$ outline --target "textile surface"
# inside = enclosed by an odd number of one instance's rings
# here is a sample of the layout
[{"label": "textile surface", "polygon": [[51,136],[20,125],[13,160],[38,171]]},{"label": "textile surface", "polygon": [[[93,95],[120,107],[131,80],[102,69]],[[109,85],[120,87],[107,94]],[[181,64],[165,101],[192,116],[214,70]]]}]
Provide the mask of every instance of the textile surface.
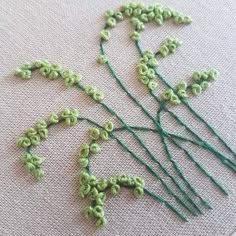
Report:
[{"label": "textile surface", "polygon": [[[55,0],[28,1],[2,0],[0,6],[0,143],[0,236],[23,235],[133,235],[230,236],[236,229],[236,186],[235,175],[225,167],[210,153],[189,145],[197,160],[205,166],[213,176],[219,180],[228,190],[230,194],[226,197],[194,166],[182,152],[172,147],[174,157],[191,183],[213,206],[213,210],[204,210],[204,215],[193,217],[189,216],[189,222],[184,223],[163,205],[147,196],[140,200],[136,200],[129,191],[123,191],[119,197],[108,199],[105,210],[108,221],[107,228],[100,231],[95,229],[95,224],[84,219],[80,212],[90,202],[78,198],[78,184],[77,177],[80,169],[76,163],[76,158],[80,144],[88,141],[87,124],[83,122],[72,128],[67,128],[61,125],[50,128],[50,138],[33,151],[46,159],[44,167],[46,175],[42,182],[36,184],[33,179],[23,168],[19,160],[24,151],[16,147],[15,140],[26,128],[31,127],[39,117],[46,117],[50,112],[59,111],[66,107],[78,108],[83,115],[92,118],[101,124],[111,118],[102,108],[77,89],[66,89],[61,80],[50,81],[35,73],[31,81],[24,81],[14,76],[13,71],[18,65],[38,59],[45,59],[72,69],[82,74],[84,84],[94,84],[107,95],[104,102],[111,107],[131,125],[144,125],[152,127],[151,123],[117,85],[105,67],[96,64],[96,58],[99,53],[99,33],[104,25],[104,11],[110,8],[116,9],[121,5],[121,1]],[[236,32],[236,4],[234,0],[220,1],[216,0],[208,1],[167,0],[162,2],[193,17],[193,23],[189,26],[177,27],[170,23],[158,28],[155,24],[149,24],[142,34],[141,46],[144,50],[151,49],[155,51],[167,36],[177,37],[183,41],[183,45],[176,54],[160,61],[159,72],[173,85],[182,79],[187,80],[193,71],[214,67],[220,71],[220,79],[214,83],[210,89],[199,97],[191,98],[190,104],[202,115],[232,147],[236,150],[236,103],[235,99],[236,83],[234,76],[236,72],[235,40]],[[112,38],[105,46],[110,60],[122,81],[150,112],[155,115],[157,106],[147,93],[147,89],[138,82],[136,68],[139,56],[134,44],[128,37],[132,29],[128,21],[124,21],[112,31]],[[174,203],[160,184],[113,140],[102,144],[103,151],[91,160],[92,172],[98,176],[109,176],[123,172],[132,175],[140,175],[145,178],[147,187]],[[229,154],[203,125],[182,106],[170,108],[179,115],[195,130],[231,158]],[[160,140],[155,134],[139,133],[145,141],[147,145],[169,169],[173,171],[165,156]],[[119,137],[148,162],[153,165],[144,151],[132,137],[124,132],[120,132]],[[173,132],[184,134],[185,130],[165,114],[162,119],[167,129]],[[162,175],[166,182],[171,181]],[[146,0],[146,4],[155,2]]]}]

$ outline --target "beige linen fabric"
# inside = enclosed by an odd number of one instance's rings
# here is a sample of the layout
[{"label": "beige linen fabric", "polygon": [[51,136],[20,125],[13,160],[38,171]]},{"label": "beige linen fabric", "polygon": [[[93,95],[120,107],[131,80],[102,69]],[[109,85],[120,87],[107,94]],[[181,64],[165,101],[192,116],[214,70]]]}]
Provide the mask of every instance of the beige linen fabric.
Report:
[{"label": "beige linen fabric", "polygon": [[[124,191],[118,198],[109,198],[106,205],[108,224],[107,228],[98,232],[93,223],[85,220],[80,212],[90,201],[78,199],[78,184],[77,177],[80,170],[75,161],[80,143],[89,141],[86,130],[89,126],[83,122],[72,128],[66,128],[62,125],[50,128],[50,138],[34,151],[46,159],[44,167],[47,174],[41,183],[35,183],[30,175],[25,172],[19,160],[23,154],[22,150],[15,147],[15,139],[28,127],[32,126],[38,117],[46,117],[49,112],[59,111],[65,107],[74,107],[79,109],[83,115],[91,117],[101,124],[111,117],[102,108],[76,89],[66,89],[62,81],[50,81],[35,73],[31,81],[23,81],[13,76],[13,69],[25,62],[30,62],[36,59],[47,59],[52,62],[59,63],[83,74],[83,84],[94,84],[106,94],[105,103],[109,105],[131,125],[141,125],[152,126],[152,124],[118,87],[104,66],[98,66],[95,61],[99,51],[99,33],[104,24],[103,12],[109,8],[118,8],[122,2],[115,0],[111,1],[105,0],[93,1],[83,0],[54,0],[28,1],[2,0],[0,6],[0,138],[0,236],[57,235],[130,235],[226,236],[231,235],[236,229],[236,186],[235,175],[221,164],[213,155],[190,145],[188,147],[213,176],[220,180],[229,191],[230,195],[226,197],[191,163],[183,153],[171,146],[173,154],[189,180],[196,188],[213,205],[213,210],[204,210],[205,214],[198,217],[189,217],[189,223],[184,223],[163,205],[146,196],[143,200],[136,200],[129,191]],[[235,95],[236,91],[235,68],[236,4],[234,0],[219,1],[215,0],[208,1],[168,0],[162,2],[192,16],[194,20],[192,25],[185,27],[177,27],[170,23],[160,28],[150,23],[142,35],[141,48],[156,50],[163,39],[168,36],[178,37],[183,41],[183,45],[176,54],[160,62],[159,70],[173,85],[182,79],[188,79],[193,70],[214,67],[220,71],[221,76],[203,96],[191,98],[191,104],[207,121],[213,125],[222,137],[235,149],[236,114]],[[138,60],[138,53],[129,37],[132,28],[126,20],[113,30],[111,39],[105,46],[110,60],[122,81],[150,112],[155,115],[157,107],[153,100],[147,94],[146,88],[138,82],[135,67]],[[98,176],[110,176],[117,173],[125,172],[131,175],[137,174],[144,177],[148,187],[175,204],[160,184],[113,140],[102,145],[103,152],[92,159],[92,171]],[[208,131],[182,106],[173,109],[190,125],[204,137],[228,155],[226,151]],[[160,140],[155,134],[139,133],[161,162],[173,171],[165,156]],[[153,166],[148,157],[131,136],[125,133],[118,135],[135,151]],[[165,114],[162,118],[167,129],[177,133],[185,133],[184,129],[180,127],[169,117]],[[162,177],[169,183],[169,178]],[[144,3],[155,3],[149,0]]]}]

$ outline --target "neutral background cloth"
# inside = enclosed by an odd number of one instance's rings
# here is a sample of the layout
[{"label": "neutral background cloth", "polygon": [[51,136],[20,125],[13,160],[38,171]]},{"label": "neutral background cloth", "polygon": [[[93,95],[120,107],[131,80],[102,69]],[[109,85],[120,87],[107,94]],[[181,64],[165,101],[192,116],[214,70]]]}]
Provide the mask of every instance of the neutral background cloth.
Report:
[{"label": "neutral background cloth", "polygon": [[[93,1],[83,0],[53,0],[29,1],[2,0],[0,6],[0,138],[0,236],[57,235],[134,235],[229,236],[236,230],[236,186],[235,175],[221,164],[214,156],[205,151],[189,146],[195,156],[231,193],[227,198],[189,161],[185,155],[172,147],[175,159],[180,165],[189,180],[203,196],[211,202],[214,210],[206,210],[204,215],[197,217],[189,217],[189,223],[184,223],[163,205],[146,196],[143,200],[136,200],[129,191],[123,191],[118,198],[109,198],[106,205],[108,224],[107,228],[101,231],[97,231],[93,222],[86,221],[80,212],[90,201],[78,199],[78,184],[77,177],[80,170],[76,163],[76,158],[80,144],[88,141],[87,125],[83,122],[70,129],[60,125],[50,128],[50,137],[37,148],[34,152],[46,159],[45,166],[46,175],[42,183],[35,183],[32,177],[26,173],[19,160],[23,154],[23,150],[15,147],[15,140],[26,128],[31,127],[39,117],[47,117],[48,113],[61,110],[66,107],[78,108],[82,114],[90,117],[102,124],[111,117],[102,108],[76,89],[66,89],[62,81],[50,81],[35,73],[31,81],[25,81],[14,77],[13,70],[24,63],[39,59],[47,59],[52,62],[61,64],[83,74],[83,84],[94,84],[106,94],[105,102],[115,110],[131,125],[153,125],[117,86],[105,67],[97,65],[95,61],[99,51],[99,33],[104,24],[104,11],[110,8],[118,8],[122,3],[117,0],[110,1],[106,0]],[[192,16],[194,21],[190,26],[178,27],[168,22],[162,28],[150,23],[142,34],[141,46],[144,50],[151,49],[156,51],[162,41],[168,36],[177,37],[183,41],[183,45],[175,55],[160,61],[159,70],[173,85],[183,79],[189,79],[192,71],[215,67],[221,72],[220,79],[214,83],[210,89],[199,97],[191,98],[191,104],[220,134],[236,150],[236,103],[235,99],[236,87],[236,46],[235,42],[236,32],[236,0],[197,0],[193,1],[183,0],[167,0],[162,3]],[[127,20],[112,31],[112,38],[105,46],[111,62],[123,82],[150,112],[155,115],[157,106],[147,94],[146,88],[138,82],[135,68],[139,58],[137,51],[129,37],[132,28]],[[108,176],[123,172],[133,175],[138,174],[145,178],[147,187],[174,203],[157,181],[151,176],[114,141],[103,143],[103,152],[92,159],[92,172],[98,176]],[[227,154],[225,150],[212,136],[182,105],[173,109],[192,127]],[[159,139],[156,135],[140,133],[150,149],[157,155],[163,164],[170,166],[166,159]],[[149,162],[148,157],[130,135],[121,132],[119,136],[134,150]],[[177,133],[185,131],[165,114],[162,119],[167,129]],[[145,0],[146,4],[155,2]]]}]

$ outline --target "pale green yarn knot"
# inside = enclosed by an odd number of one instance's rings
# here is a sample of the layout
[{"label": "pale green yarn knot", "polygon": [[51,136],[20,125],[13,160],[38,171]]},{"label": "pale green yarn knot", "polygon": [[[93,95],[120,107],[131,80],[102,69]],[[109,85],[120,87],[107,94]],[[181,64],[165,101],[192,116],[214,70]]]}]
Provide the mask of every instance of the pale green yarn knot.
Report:
[{"label": "pale green yarn knot", "polygon": [[215,69],[211,69],[206,73],[208,73],[209,79],[210,80],[216,80],[219,75],[219,72]]},{"label": "pale green yarn knot", "polygon": [[177,90],[186,90],[187,88],[187,82],[183,81],[180,81],[177,85],[177,87],[176,85]]},{"label": "pale green yarn knot", "polygon": [[86,219],[92,219],[94,215],[93,214],[93,209],[90,205],[89,207],[86,207],[83,211],[83,213]]},{"label": "pale green yarn knot", "polygon": [[83,168],[87,167],[89,163],[89,160],[86,158],[79,157],[78,161],[79,165]]},{"label": "pale green yarn knot", "polygon": [[117,182],[117,178],[113,177],[110,177],[109,182],[110,185],[115,185]]},{"label": "pale green yarn knot", "polygon": [[76,74],[74,71],[70,70],[64,70],[62,73],[62,77],[64,80],[64,84],[65,82],[66,87],[71,87],[79,82],[80,82],[81,78],[81,75],[80,74]]},{"label": "pale green yarn knot", "polygon": [[144,76],[146,76],[148,72],[148,66],[145,64],[140,63],[139,65],[138,63],[138,67],[137,67],[139,75]]},{"label": "pale green yarn knot", "polygon": [[105,141],[107,141],[109,139],[109,135],[107,131],[106,130],[102,130],[100,133],[100,138]]},{"label": "pale green yarn knot", "polygon": [[158,83],[154,80],[153,79],[149,81],[148,84],[148,88],[152,91],[156,89],[158,85]]},{"label": "pale green yarn knot", "polygon": [[149,68],[146,74],[147,77],[152,80],[153,79],[155,78],[155,72],[153,68]]},{"label": "pale green yarn knot", "polygon": [[141,18],[139,17],[142,15],[143,9],[142,9],[138,7],[134,9],[133,12],[133,16]]},{"label": "pale green yarn knot", "polygon": [[77,124],[77,120],[78,121],[76,116],[71,116],[65,119],[65,124],[69,126],[73,126]]},{"label": "pale green yarn knot", "polygon": [[66,125],[71,126],[72,126],[76,125],[78,121],[79,111],[76,109],[71,109],[67,108],[63,110],[60,115],[64,120]]},{"label": "pale green yarn knot", "polygon": [[169,8],[165,8],[163,11],[162,15],[164,20],[168,20],[169,19],[172,17],[172,10]]},{"label": "pale green yarn knot", "polygon": [[41,139],[47,139],[48,137],[48,129],[46,128],[41,128],[43,129],[38,129],[38,133]]},{"label": "pale green yarn knot", "polygon": [[81,198],[84,198],[89,195],[89,194],[91,190],[91,186],[90,185],[86,183],[86,184],[80,186],[79,190],[79,194]]},{"label": "pale green yarn knot", "polygon": [[130,36],[130,38],[134,41],[139,41],[140,39],[140,33],[136,31],[133,31]]},{"label": "pale green yarn knot", "polygon": [[90,138],[94,140],[98,140],[100,136],[100,132],[99,129],[95,128],[90,128],[89,131]]},{"label": "pale green yarn knot", "polygon": [[147,65],[153,68],[157,67],[158,66],[158,62],[156,58],[155,60],[154,56],[153,58],[150,58],[147,63]]},{"label": "pale green yarn knot", "polygon": [[182,98],[187,98],[188,96],[187,92],[185,91],[187,90],[181,89],[177,91],[178,96]]},{"label": "pale green yarn knot", "polygon": [[114,11],[111,9],[107,10],[105,12],[105,18],[109,18],[114,16]]},{"label": "pale green yarn knot", "polygon": [[159,24],[159,26],[163,24],[163,18],[162,14],[156,14],[154,18],[154,19],[157,24],[158,26]]},{"label": "pale green yarn knot", "polygon": [[92,175],[90,175],[89,178],[88,182],[91,186],[96,187],[98,182],[98,180],[96,176]]},{"label": "pale green yarn knot", "polygon": [[80,147],[79,153],[79,157],[84,158],[88,157],[89,156],[90,148],[88,144],[82,144]]},{"label": "pale green yarn knot", "polygon": [[43,169],[35,169],[33,173],[33,174],[37,181],[38,180],[39,181],[44,177],[45,173]]},{"label": "pale green yarn knot", "polygon": [[102,206],[95,206],[93,210],[93,213],[95,217],[100,218],[104,217],[104,210]]},{"label": "pale green yarn knot", "polygon": [[109,30],[104,30],[106,29],[102,30],[100,34],[101,38],[105,41],[108,41],[110,39],[111,35]]},{"label": "pale green yarn knot", "polygon": [[36,146],[38,146],[40,143],[41,139],[39,135],[37,134],[30,137],[30,139],[31,145]]},{"label": "pale green yarn knot", "polygon": [[144,13],[142,13],[139,18],[141,21],[145,23],[149,22],[149,18],[148,14]]},{"label": "pale green yarn knot", "polygon": [[101,91],[97,91],[92,95],[94,96],[92,96],[95,101],[100,102],[105,98],[105,96],[103,92]]},{"label": "pale green yarn knot", "polygon": [[47,126],[47,122],[43,119],[39,119],[36,123],[36,128],[39,129],[46,129],[48,125]]},{"label": "pale green yarn knot", "polygon": [[96,187],[93,187],[90,192],[89,194],[89,198],[92,200],[95,200],[97,197],[99,193]]},{"label": "pale green yarn knot", "polygon": [[142,198],[144,195],[144,189],[141,187],[135,187],[133,192],[135,197],[138,198]]},{"label": "pale green yarn knot", "polygon": [[147,76],[139,76],[139,80],[142,84],[147,85],[148,85],[148,84],[150,80]]},{"label": "pale green yarn knot", "polygon": [[100,153],[101,152],[101,148],[99,144],[95,143],[92,143],[90,146],[90,152],[96,154]]},{"label": "pale green yarn knot", "polygon": [[[96,201],[96,205],[103,206],[104,206],[106,198],[106,194],[104,192],[100,192],[96,198],[95,201]],[[106,189],[104,188],[105,189],[101,191],[103,191]],[[98,190],[100,191],[99,188]]]},{"label": "pale green yarn knot", "polygon": [[49,73],[49,77],[51,80],[55,80],[55,79],[59,78],[59,77],[61,73],[62,69],[61,65],[55,64],[51,64],[51,72]]},{"label": "pale green yarn knot", "polygon": [[170,98],[174,95],[174,91],[171,89],[169,89],[165,91],[162,95],[163,99],[167,101],[171,99]]},{"label": "pale green yarn knot", "polygon": [[116,25],[116,19],[113,17],[109,17],[106,22],[106,24],[110,27],[114,28]]},{"label": "pale green yarn knot", "polygon": [[124,18],[122,12],[119,11],[114,14],[114,15],[117,21],[122,21]]},{"label": "pale green yarn knot", "polygon": [[25,135],[30,138],[32,136],[36,135],[37,134],[37,130],[34,128],[29,128],[25,131]]},{"label": "pale green yarn knot", "polygon": [[149,59],[155,58],[155,54],[152,52],[154,51],[148,50],[144,52],[143,56],[145,56]]},{"label": "pale green yarn knot", "polygon": [[81,171],[79,177],[80,184],[83,185],[88,183],[90,175],[89,177],[89,174],[85,171]]},{"label": "pale green yarn knot", "polygon": [[171,53],[175,53],[176,49],[182,45],[182,42],[177,39],[173,38],[167,38],[161,45],[161,46],[159,50],[160,53],[162,57],[166,57],[167,56]]},{"label": "pale green yarn knot", "polygon": [[88,85],[88,86],[85,87],[85,90],[86,94],[87,94],[92,97],[95,101],[100,102],[105,98],[103,97],[105,97],[103,92],[102,91],[98,91],[96,87]]},{"label": "pale green yarn knot", "polygon": [[198,84],[192,84],[191,88],[192,86],[192,91],[193,95],[197,96],[201,95],[202,91],[202,87]]},{"label": "pale green yarn knot", "polygon": [[173,13],[174,15],[174,21],[175,23],[180,25],[181,24],[190,24],[192,22],[192,18],[189,16],[185,16],[182,14],[178,12]]},{"label": "pale green yarn knot", "polygon": [[139,177],[134,177],[133,179],[135,187],[142,187],[142,189],[145,185],[145,182],[143,178]]},{"label": "pale green yarn knot", "polygon": [[96,87],[88,85],[88,86],[85,87],[85,91],[87,95],[91,96],[97,91]]},{"label": "pale green yarn knot", "polygon": [[111,193],[113,196],[117,196],[120,192],[121,190],[120,185],[116,184],[112,184],[114,185],[111,185],[110,190],[111,188]]},{"label": "pale green yarn knot", "polygon": [[31,71],[32,70],[28,69],[17,68],[15,71],[15,75],[20,77],[25,80],[27,80],[31,79]]},{"label": "pale green yarn knot", "polygon": [[108,61],[108,57],[105,55],[102,54],[97,57],[97,62],[100,64],[106,64]]},{"label": "pale green yarn knot", "polygon": [[104,125],[104,129],[109,133],[113,131],[114,127],[113,122],[111,121],[107,121]]},{"label": "pale green yarn knot", "polygon": [[51,72],[51,64],[47,61],[43,61],[41,68],[39,70],[40,74],[45,77],[48,77]]},{"label": "pale green yarn knot", "polygon": [[171,104],[175,105],[179,105],[181,102],[179,98],[176,94],[175,94],[171,96],[170,100],[169,100]]},{"label": "pale green yarn knot", "polygon": [[96,222],[96,227],[100,229],[104,228],[107,224],[107,221],[105,217],[101,217],[103,218],[98,218]]},{"label": "pale green yarn knot", "polygon": [[162,95],[162,96],[165,101],[169,101],[172,105],[179,105],[181,102],[179,98],[174,92],[172,89],[169,89],[165,91]]},{"label": "pale green yarn knot", "polygon": [[49,119],[49,123],[51,124],[55,124],[59,123],[59,116],[55,113],[51,113]]},{"label": "pale green yarn knot", "polygon": [[207,81],[203,81],[203,83],[202,81],[200,85],[202,89],[204,91],[208,89],[210,87],[211,83]]},{"label": "pale green yarn knot", "polygon": [[108,184],[108,181],[105,179],[103,178],[99,180],[98,179],[97,188],[99,191],[103,191],[107,188]]},{"label": "pale green yarn knot", "polygon": [[35,178],[37,180],[41,180],[45,174],[41,167],[43,163],[44,160],[40,157],[37,156],[30,153],[26,153],[21,159],[24,166],[26,170],[30,172]]},{"label": "pale green yarn knot", "polygon": [[138,31],[139,32],[144,30],[145,28],[145,26],[143,22],[141,21],[140,21],[136,24],[135,28],[137,32]]}]

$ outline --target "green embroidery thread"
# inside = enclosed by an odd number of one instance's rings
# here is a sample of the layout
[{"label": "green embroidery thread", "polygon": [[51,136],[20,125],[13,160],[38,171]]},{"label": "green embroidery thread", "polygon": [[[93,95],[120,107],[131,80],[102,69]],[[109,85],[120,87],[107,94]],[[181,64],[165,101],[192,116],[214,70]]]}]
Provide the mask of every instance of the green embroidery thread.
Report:
[{"label": "green embroidery thread", "polygon": [[[228,194],[227,190],[207,171],[205,167],[196,160],[192,153],[182,146],[181,142],[188,142],[210,152],[232,171],[236,173],[236,163],[222,153],[214,146],[205,140],[194,131],[171,110],[168,104],[175,105],[183,104],[197,119],[199,119],[235,158],[236,154],[218,134],[190,105],[186,99],[192,95],[197,96],[209,88],[211,82],[217,78],[218,72],[214,68],[207,71],[195,71],[192,75],[192,82],[180,81],[174,89],[160,74],[157,70],[160,58],[164,58],[169,55],[175,53],[177,48],[181,46],[181,41],[168,37],[161,45],[159,50],[155,53],[149,50],[143,52],[139,44],[141,33],[145,28],[146,23],[153,21],[159,26],[167,20],[171,20],[178,25],[191,23],[191,18],[181,13],[158,4],[145,7],[143,4],[132,3],[121,6],[119,11],[108,10],[105,14],[106,22],[104,29],[100,32],[100,54],[97,58],[97,62],[106,66],[111,76],[131,100],[140,108],[142,112],[153,124],[156,128],[129,126],[123,118],[103,102],[105,95],[94,86],[89,85],[85,86],[81,84],[81,75],[69,70],[63,69],[60,65],[52,64],[47,61],[36,61],[16,69],[15,74],[25,80],[31,79],[33,71],[38,70],[42,76],[53,80],[62,78],[67,87],[75,86],[95,101],[104,109],[119,121],[121,127],[114,127],[112,122],[108,121],[103,126],[88,118],[81,117],[77,109],[64,109],[60,114],[52,113],[47,121],[39,119],[34,128],[29,128],[17,141],[17,145],[26,149],[26,153],[22,158],[23,165],[38,181],[45,175],[42,166],[44,160],[31,152],[31,148],[38,145],[48,137],[48,129],[51,125],[63,122],[68,126],[74,126],[80,121],[84,120],[94,126],[89,129],[90,144],[82,144],[79,151],[78,162],[82,169],[80,176],[80,194],[81,198],[89,197],[93,203],[84,210],[85,217],[89,219],[95,219],[97,228],[103,228],[107,223],[104,213],[104,205],[106,197],[106,191],[110,190],[113,197],[121,192],[121,187],[132,188],[135,197],[140,198],[145,194],[164,204],[183,220],[187,222],[187,217],[179,210],[162,197],[144,187],[144,180],[139,177],[131,177],[127,175],[114,176],[107,180],[103,178],[98,179],[90,173],[90,156],[102,151],[100,142],[113,139],[140,164],[160,182],[168,194],[191,215],[205,214],[200,206],[211,209],[210,204],[198,192],[187,179],[178,164],[174,159],[169,147],[170,142],[177,148],[183,151],[190,161],[194,163],[205,176],[211,180],[214,185],[226,195]],[[110,41],[111,35],[110,30],[116,26],[118,22],[129,17],[134,29],[130,36],[134,42],[140,57],[137,69],[139,81],[146,86],[149,94],[158,105],[157,116],[153,117],[150,113],[129,91],[118,77],[109,60],[104,48],[104,42]],[[141,137],[136,131],[152,132],[160,137],[168,161],[174,169],[176,173],[171,173],[166,166],[161,163],[156,155],[152,153]],[[116,132],[128,131],[144,150],[151,160],[173,184],[174,189],[161,177],[160,173],[150,166],[126,144],[116,136]],[[161,112],[169,114],[195,138],[195,140],[168,132],[162,127]],[[159,99],[154,92],[158,87],[158,83],[163,83],[167,88]],[[196,202],[195,197],[200,200],[201,206]]]}]

